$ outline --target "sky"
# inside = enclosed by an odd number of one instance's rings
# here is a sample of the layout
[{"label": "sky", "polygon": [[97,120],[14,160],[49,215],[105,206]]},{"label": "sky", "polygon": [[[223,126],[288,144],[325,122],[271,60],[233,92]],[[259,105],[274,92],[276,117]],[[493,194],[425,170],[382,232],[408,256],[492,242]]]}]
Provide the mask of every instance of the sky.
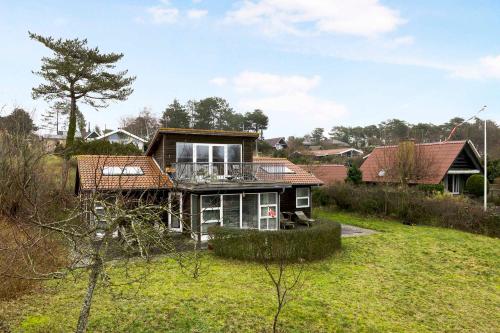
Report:
[{"label": "sky", "polygon": [[117,66],[138,77],[133,86],[134,92],[126,101],[113,103],[105,110],[96,111],[88,107],[80,106],[90,124],[113,129],[118,127],[122,118],[136,115],[146,106],[159,116],[175,97],[182,102],[212,96],[224,97],[238,113],[260,108],[270,117],[270,123],[265,137],[303,135],[318,126],[329,130],[334,126],[363,126],[398,117],[411,123],[423,122],[442,123],[457,115],[467,119],[484,105],[488,106],[482,116],[500,122],[500,1],[481,1],[297,0],[258,0],[236,1],[209,0],[99,1],[0,1],[0,104],[5,112],[14,106],[20,106],[35,113],[37,120],[49,106],[45,101],[31,99],[31,88],[42,82],[31,72],[40,68],[40,58],[51,54],[42,45],[28,38],[28,31],[61,38],[87,38],[90,46],[98,46],[102,52],[123,52],[124,56]]}]

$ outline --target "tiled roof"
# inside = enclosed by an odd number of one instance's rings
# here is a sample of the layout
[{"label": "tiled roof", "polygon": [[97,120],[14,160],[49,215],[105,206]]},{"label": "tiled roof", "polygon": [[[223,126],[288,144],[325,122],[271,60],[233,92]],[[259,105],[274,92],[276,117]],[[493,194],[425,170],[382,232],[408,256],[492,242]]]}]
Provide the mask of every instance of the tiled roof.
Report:
[{"label": "tiled roof", "polygon": [[296,165],[285,158],[258,157],[254,157],[254,163],[282,163],[294,173],[285,174],[281,175],[284,182],[289,184],[296,185],[320,185],[324,183],[315,176],[300,167],[301,166]]},{"label": "tiled roof", "polygon": [[[120,156],[98,155],[81,155],[77,157],[78,171],[81,190],[111,190],[124,189],[128,190],[135,189],[150,189],[171,187],[172,184],[166,175],[162,174],[159,168],[150,156]],[[143,175],[129,175],[109,176],[102,173],[103,167],[139,167],[143,171]]]},{"label": "tiled roof", "polygon": [[[467,141],[450,141],[443,142],[420,144],[415,144],[416,165],[420,164],[420,169],[426,169],[421,175],[419,179],[414,179],[410,180],[411,183],[428,184],[436,184],[441,182],[451,165],[467,143]],[[396,175],[387,174],[380,176],[389,170],[396,168],[397,160],[398,146],[385,146],[381,147],[376,147],[362,165],[361,169],[363,176],[363,181],[370,182],[397,182]]]},{"label": "tiled roof", "polygon": [[360,154],[364,153],[362,151],[354,148],[338,148],[334,149],[328,149],[312,150],[304,152],[302,153],[308,155],[313,155],[317,157],[327,156],[334,155],[338,155],[351,151],[355,151],[360,153]]},{"label": "tiled roof", "polygon": [[309,165],[298,165],[303,169],[312,174],[318,178],[326,184],[330,185],[336,182],[343,182],[347,176],[347,167],[343,165],[331,164],[311,164]]}]

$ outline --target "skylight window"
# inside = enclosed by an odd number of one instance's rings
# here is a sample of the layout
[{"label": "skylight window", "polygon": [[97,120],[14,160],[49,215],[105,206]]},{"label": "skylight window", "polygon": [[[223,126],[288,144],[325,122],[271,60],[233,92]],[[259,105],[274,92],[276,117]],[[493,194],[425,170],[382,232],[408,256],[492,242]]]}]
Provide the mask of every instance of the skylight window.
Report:
[{"label": "skylight window", "polygon": [[283,165],[262,165],[261,168],[262,169],[266,172],[272,174],[294,174],[295,172]]},{"label": "skylight window", "polygon": [[141,167],[133,166],[118,167],[116,166],[104,166],[102,170],[102,174],[106,176],[118,176],[125,175],[129,176],[134,175],[143,175],[144,173]]}]

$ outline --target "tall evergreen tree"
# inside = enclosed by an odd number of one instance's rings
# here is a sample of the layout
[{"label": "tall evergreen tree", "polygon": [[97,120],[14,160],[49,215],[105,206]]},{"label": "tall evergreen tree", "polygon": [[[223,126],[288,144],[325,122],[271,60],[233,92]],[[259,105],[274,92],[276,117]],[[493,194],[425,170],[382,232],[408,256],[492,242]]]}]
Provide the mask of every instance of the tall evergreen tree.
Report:
[{"label": "tall evergreen tree", "polygon": [[33,98],[43,98],[48,101],[57,100],[61,101],[69,100],[70,106],[68,131],[66,143],[68,148],[73,144],[77,125],[77,102],[85,103],[96,109],[107,107],[110,101],[125,101],[133,91],[131,86],[136,77],[127,76],[127,70],[115,72],[111,71],[119,60],[123,57],[123,53],[113,53],[103,54],[97,47],[91,48],[87,46],[87,39],[55,39],[51,37],[46,37],[29,32],[30,38],[41,43],[53,52],[53,57],[43,57],[41,69],[33,73],[43,78],[45,82],[34,88],[32,92]]},{"label": "tall evergreen tree", "polygon": [[186,108],[186,107],[179,103],[178,99],[174,99],[174,100],[165,110],[162,116],[161,123],[162,127],[181,128],[190,128],[190,117]]},{"label": "tall evergreen tree", "polygon": [[252,130],[256,132],[261,132],[266,129],[268,128],[268,124],[269,120],[262,110],[258,109],[257,109],[252,112],[249,112],[245,113],[246,124],[246,128],[244,129],[251,130]]}]

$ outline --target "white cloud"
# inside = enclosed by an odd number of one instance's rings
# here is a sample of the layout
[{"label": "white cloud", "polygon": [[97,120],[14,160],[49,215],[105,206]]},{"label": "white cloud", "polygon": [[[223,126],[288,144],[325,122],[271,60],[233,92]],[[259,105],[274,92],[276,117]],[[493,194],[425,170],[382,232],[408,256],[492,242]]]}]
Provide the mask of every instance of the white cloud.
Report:
[{"label": "white cloud", "polygon": [[224,86],[227,82],[227,78],[223,77],[216,77],[212,79],[211,78],[210,83],[219,86]]},{"label": "white cloud", "polygon": [[169,1],[161,1],[162,5],[155,6],[147,8],[147,12],[151,15],[151,19],[154,24],[168,24],[176,22],[179,14],[179,10],[173,7],[171,7]]},{"label": "white cloud", "polygon": [[469,79],[500,79],[500,54],[495,56],[486,56],[479,59],[477,63],[470,65],[457,67],[456,69],[452,71],[452,76],[464,78]]},{"label": "white cloud", "polygon": [[208,13],[208,11],[206,10],[192,9],[187,12],[187,17],[191,19],[198,19],[203,17],[207,15]]},{"label": "white cloud", "polygon": [[266,73],[246,71],[244,71],[234,78],[235,89],[240,92],[258,92],[270,94],[285,94],[299,92],[307,92],[315,87],[319,84],[320,80],[319,76],[308,77],[292,75],[293,76],[283,76]]},{"label": "white cloud", "polygon": [[237,9],[226,13],[226,21],[246,25],[257,25],[266,33],[278,33],[282,32],[296,34],[301,34],[315,32],[346,34],[367,37],[371,37],[392,31],[405,22],[397,11],[380,4],[378,0],[254,0],[247,0]]},{"label": "white cloud", "polygon": [[231,87],[238,95],[237,106],[239,110],[252,110],[258,108],[264,110],[270,118],[271,128],[277,129],[281,135],[296,134],[302,134],[315,127],[328,127],[341,117],[347,114],[347,108],[331,99],[327,99],[316,96],[313,92],[321,83],[321,76],[279,75],[268,73],[248,71],[243,71],[231,79],[223,78],[213,78],[210,83],[222,83]]},{"label": "white cloud", "polygon": [[414,38],[411,36],[401,36],[403,37],[398,37],[392,40],[393,44],[396,46],[408,46],[414,44]]}]

